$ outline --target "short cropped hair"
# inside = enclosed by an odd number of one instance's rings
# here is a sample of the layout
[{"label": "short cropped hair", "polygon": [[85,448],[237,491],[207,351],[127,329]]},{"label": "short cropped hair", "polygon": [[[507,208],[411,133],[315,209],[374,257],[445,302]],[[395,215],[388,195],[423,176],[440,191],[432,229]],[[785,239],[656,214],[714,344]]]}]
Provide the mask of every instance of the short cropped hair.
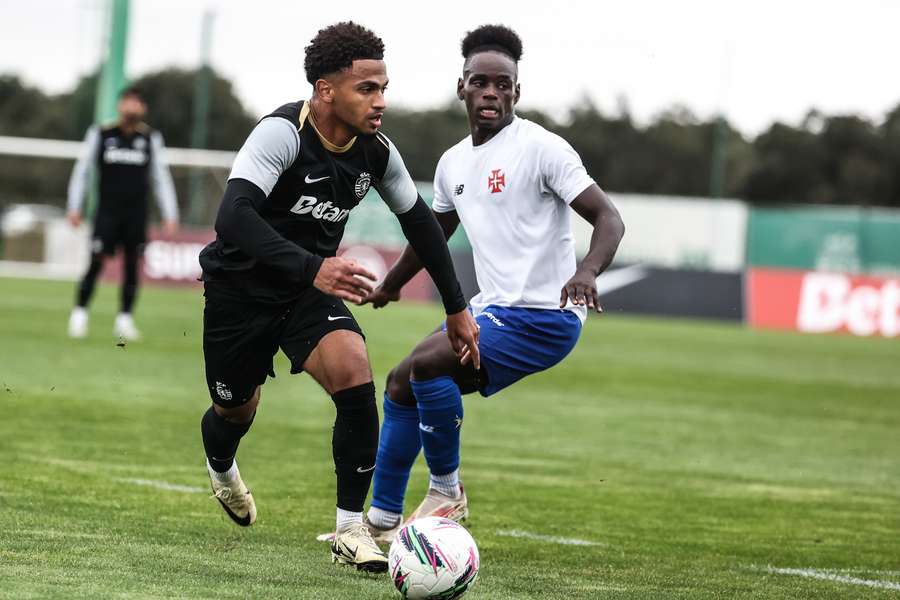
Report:
[{"label": "short cropped hair", "polygon": [[461,43],[462,56],[467,59],[474,53],[491,50],[497,51],[507,54],[516,62],[520,60],[523,52],[522,43],[517,33],[508,27],[500,25],[483,25],[467,33]]},{"label": "short cropped hair", "polygon": [[146,100],[143,89],[137,86],[133,85],[125,88],[120,92],[118,97],[120,100],[127,97],[131,97],[135,98],[146,105]]},{"label": "short cropped hair", "polygon": [[353,61],[367,59],[382,60],[384,53],[384,45],[382,40],[372,31],[351,21],[338,23],[321,29],[305,49],[306,53],[304,63],[307,80],[312,84],[323,76],[351,67]]}]

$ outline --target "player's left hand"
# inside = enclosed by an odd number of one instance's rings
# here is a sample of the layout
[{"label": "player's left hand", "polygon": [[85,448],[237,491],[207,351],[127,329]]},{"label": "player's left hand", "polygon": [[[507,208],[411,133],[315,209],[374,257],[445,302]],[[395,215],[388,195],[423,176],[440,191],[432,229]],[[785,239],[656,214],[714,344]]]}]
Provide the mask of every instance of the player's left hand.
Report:
[{"label": "player's left hand", "polygon": [[371,303],[374,309],[378,309],[387,305],[388,303],[398,301],[400,297],[400,293],[399,292],[387,290],[383,284],[377,287],[364,298],[360,305],[363,305]]},{"label": "player's left hand", "polygon": [[559,307],[564,309],[569,299],[575,304],[581,306],[585,306],[599,313],[603,312],[599,301],[599,297],[596,285],[596,278],[590,271],[579,268],[569,281],[565,284],[561,291],[560,303]]},{"label": "player's left hand", "polygon": [[162,222],[162,228],[164,235],[169,236],[173,236],[178,232],[179,226],[178,222],[174,220],[170,219],[164,219]]},{"label": "player's left hand", "polygon": [[479,335],[479,328],[474,318],[467,308],[459,312],[446,316],[447,335],[454,351],[460,358],[460,363],[464,365],[471,361],[477,372],[480,368]]}]

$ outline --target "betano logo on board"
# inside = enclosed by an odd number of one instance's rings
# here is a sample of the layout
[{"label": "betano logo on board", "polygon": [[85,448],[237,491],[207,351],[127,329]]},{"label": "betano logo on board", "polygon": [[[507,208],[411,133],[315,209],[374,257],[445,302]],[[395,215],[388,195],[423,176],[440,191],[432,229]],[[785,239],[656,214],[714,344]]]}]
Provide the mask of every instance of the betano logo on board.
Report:
[{"label": "betano logo on board", "polygon": [[848,332],[854,335],[894,337],[900,335],[900,279],[850,275],[835,273],[753,269],[748,273],[748,294],[749,322],[753,327],[791,329],[809,333]]}]

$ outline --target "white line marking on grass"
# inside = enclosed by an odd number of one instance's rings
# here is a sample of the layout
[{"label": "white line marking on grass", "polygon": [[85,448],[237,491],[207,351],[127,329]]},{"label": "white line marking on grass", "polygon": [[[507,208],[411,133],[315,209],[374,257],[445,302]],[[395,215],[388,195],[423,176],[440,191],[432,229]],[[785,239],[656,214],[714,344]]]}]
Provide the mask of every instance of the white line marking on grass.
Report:
[{"label": "white line marking on grass", "polygon": [[506,537],[520,538],[559,544],[563,545],[584,546],[608,546],[608,544],[574,538],[570,538],[538,534],[520,530],[498,530],[495,535]]},{"label": "white line marking on grass", "polygon": [[163,481],[134,478],[118,478],[117,481],[143,486],[153,487],[159,489],[189,493],[205,493],[209,491],[204,488],[193,486],[175,484]]},{"label": "white line marking on grass", "polygon": [[881,589],[900,591],[900,583],[886,581],[863,579],[844,575],[840,575],[832,571],[809,568],[779,568],[768,566],[763,568],[753,567],[768,573],[788,575],[793,575],[810,578]]}]

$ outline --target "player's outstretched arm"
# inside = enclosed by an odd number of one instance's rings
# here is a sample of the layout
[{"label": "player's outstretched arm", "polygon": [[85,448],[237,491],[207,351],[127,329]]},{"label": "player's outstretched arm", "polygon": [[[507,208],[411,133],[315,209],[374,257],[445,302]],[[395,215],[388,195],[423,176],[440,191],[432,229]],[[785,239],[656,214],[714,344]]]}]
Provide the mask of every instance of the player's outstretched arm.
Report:
[{"label": "player's outstretched arm", "polygon": [[[407,245],[398,259],[385,276],[383,282],[364,300],[363,304],[371,303],[375,309],[381,308],[390,302],[399,300],[401,289],[424,267],[411,245]],[[459,224],[458,214],[454,211],[441,213],[432,211],[443,232],[444,239],[448,240],[456,230]]]},{"label": "player's outstretched arm", "polygon": [[168,164],[165,158],[165,144],[161,133],[154,131],[151,135],[151,142],[152,148],[150,170],[150,180],[162,217],[163,232],[167,235],[173,235],[177,232],[179,219],[177,199],[174,184]]},{"label": "player's outstretched arm", "polygon": [[481,365],[478,347],[478,327],[469,311],[459,283],[457,279],[446,241],[445,233],[434,214],[421,198],[417,198],[411,209],[397,216],[404,234],[408,241],[411,250],[428,272],[439,291],[447,316],[447,335],[454,350],[466,363],[470,358],[477,368]]},{"label": "player's outstretched arm", "polygon": [[611,263],[625,230],[623,222],[618,211],[605,193],[596,184],[592,184],[575,198],[570,205],[577,214],[593,225],[593,231],[588,252],[579,265],[575,273],[561,290],[560,307],[564,307],[568,301],[602,312],[597,292],[596,279]]},{"label": "player's outstretched arm", "polygon": [[67,217],[70,223],[75,227],[79,226],[82,220],[82,204],[88,188],[93,168],[93,162],[99,150],[100,142],[100,135],[99,126],[93,125],[87,131],[79,155],[74,167],[68,184],[67,199]]}]

